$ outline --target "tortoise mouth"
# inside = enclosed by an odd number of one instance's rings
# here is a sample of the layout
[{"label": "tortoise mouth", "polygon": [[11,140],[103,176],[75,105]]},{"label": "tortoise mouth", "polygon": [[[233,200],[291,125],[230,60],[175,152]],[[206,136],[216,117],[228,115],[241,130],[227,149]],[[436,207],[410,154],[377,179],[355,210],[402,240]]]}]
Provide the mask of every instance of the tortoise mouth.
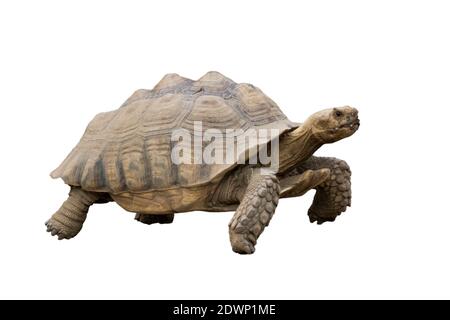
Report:
[{"label": "tortoise mouth", "polygon": [[339,126],[339,128],[345,128],[349,129],[354,130],[356,131],[359,127],[360,125],[360,121],[357,117],[355,120],[349,121]]}]

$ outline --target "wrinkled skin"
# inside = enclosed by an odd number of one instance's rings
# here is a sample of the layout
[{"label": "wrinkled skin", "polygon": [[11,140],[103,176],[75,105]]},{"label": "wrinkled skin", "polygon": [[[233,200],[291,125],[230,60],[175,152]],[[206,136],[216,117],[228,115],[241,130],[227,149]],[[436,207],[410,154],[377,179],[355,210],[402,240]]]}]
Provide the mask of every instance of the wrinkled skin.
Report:
[{"label": "wrinkled skin", "polygon": [[358,116],[358,110],[348,106],[322,110],[309,117],[305,123],[305,127],[310,127],[313,135],[315,137],[322,143],[332,143],[348,137],[354,134],[358,130],[360,123]]}]

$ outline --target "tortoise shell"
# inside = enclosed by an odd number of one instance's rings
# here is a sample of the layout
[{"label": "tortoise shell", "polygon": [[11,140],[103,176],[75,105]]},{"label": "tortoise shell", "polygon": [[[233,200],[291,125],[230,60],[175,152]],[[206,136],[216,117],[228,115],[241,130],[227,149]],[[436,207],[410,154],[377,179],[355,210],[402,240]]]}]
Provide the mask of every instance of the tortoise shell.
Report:
[{"label": "tortoise shell", "polygon": [[[117,110],[98,114],[89,124],[81,140],[57,169],[50,174],[54,178],[62,178],[65,183],[72,186],[79,186],[86,190],[116,194],[124,192],[145,192],[151,190],[194,186],[217,181],[227,172],[236,166],[236,162],[224,164],[173,164],[171,158],[172,146],[171,136],[174,129],[182,128],[192,132],[196,121],[202,121],[203,131],[212,128],[221,130],[230,129],[242,129],[241,134],[252,128],[278,128],[280,133],[298,126],[287,118],[276,104],[259,89],[249,84],[238,84],[217,72],[209,72],[196,81],[184,78],[176,74],[168,74],[151,90],[138,90]],[[238,142],[238,132],[233,139],[235,146]]]}]

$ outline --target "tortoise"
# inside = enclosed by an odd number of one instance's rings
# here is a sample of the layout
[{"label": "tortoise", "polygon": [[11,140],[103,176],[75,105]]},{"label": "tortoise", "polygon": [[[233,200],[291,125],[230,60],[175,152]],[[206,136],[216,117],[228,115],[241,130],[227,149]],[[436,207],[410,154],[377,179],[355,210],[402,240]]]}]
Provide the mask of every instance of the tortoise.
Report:
[{"label": "tortoise", "polygon": [[[97,114],[89,124],[80,141],[58,168],[51,173],[51,178],[61,178],[70,188],[69,197],[46,223],[47,231],[61,239],[70,239],[78,234],[87,216],[89,207],[93,204],[114,201],[125,210],[136,213],[135,219],[145,224],[170,223],[174,220],[174,214],[198,210],[211,212],[236,211],[229,224],[229,236],[233,251],[243,254],[254,253],[257,240],[273,216],[279,199],[300,196],[312,189],[316,190],[313,202],[308,211],[310,221],[320,223],[333,220],[351,205],[351,171],[346,162],[335,158],[317,157],[312,154],[324,144],[332,143],[352,135],[359,127],[358,111],[348,106],[326,109],[313,114],[303,124],[291,122],[274,102],[258,88],[250,84],[239,84],[212,70],[196,81],[173,74],[166,74],[152,90],[140,89],[133,93],[118,110]],[[174,163],[172,153],[175,144],[171,136],[178,127],[189,133],[194,133],[194,126],[200,120],[204,130],[214,128],[220,131],[239,128],[230,145],[235,149],[239,137],[250,130],[274,129],[276,134],[266,139],[259,140],[252,146],[244,144],[243,161],[234,160],[224,163]],[[261,152],[263,146],[274,144],[278,140],[277,167],[260,161],[250,163],[250,154]]]}]

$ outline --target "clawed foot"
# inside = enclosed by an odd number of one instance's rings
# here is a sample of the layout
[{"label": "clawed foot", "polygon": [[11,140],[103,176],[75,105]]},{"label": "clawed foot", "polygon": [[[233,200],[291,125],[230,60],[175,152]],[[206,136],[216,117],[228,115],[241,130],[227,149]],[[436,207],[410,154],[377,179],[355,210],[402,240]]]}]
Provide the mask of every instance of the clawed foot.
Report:
[{"label": "clawed foot", "polygon": [[233,234],[230,236],[231,242],[232,250],[237,253],[242,254],[253,254],[255,251],[256,240],[251,234],[245,235],[247,234]]},{"label": "clawed foot", "polygon": [[335,214],[337,215],[324,216],[320,216],[313,212],[314,211],[309,210],[308,213],[309,219],[311,223],[317,222],[318,225],[320,225],[324,223],[325,222],[333,222],[340,213]]},{"label": "clawed foot", "polygon": [[72,238],[78,234],[81,229],[81,226],[79,229],[71,228],[68,227],[52,217],[45,224],[47,227],[47,232],[50,232],[52,236],[57,236],[59,240],[68,239]]}]

